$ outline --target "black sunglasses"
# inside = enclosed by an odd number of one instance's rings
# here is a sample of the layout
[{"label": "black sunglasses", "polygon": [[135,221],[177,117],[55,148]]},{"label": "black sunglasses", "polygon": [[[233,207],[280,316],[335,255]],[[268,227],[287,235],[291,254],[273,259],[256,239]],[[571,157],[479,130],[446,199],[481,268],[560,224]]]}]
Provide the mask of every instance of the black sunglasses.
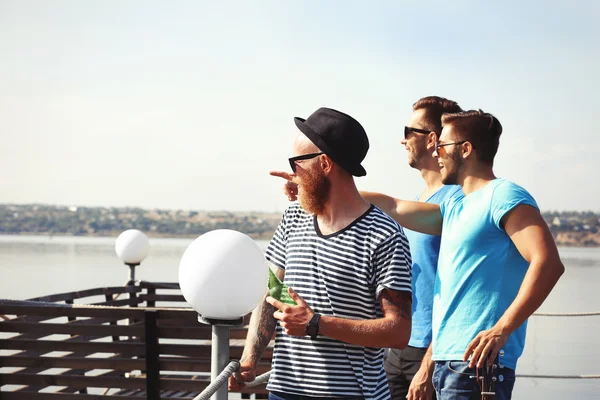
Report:
[{"label": "black sunglasses", "polygon": [[411,132],[423,134],[428,134],[433,131],[431,131],[429,130],[416,128],[405,126],[404,129],[404,137],[406,140]]},{"label": "black sunglasses", "polygon": [[296,161],[305,160],[311,159],[320,155],[325,154],[322,152],[318,152],[320,153],[312,153],[293,157],[289,158],[290,167],[295,174],[296,171]]}]

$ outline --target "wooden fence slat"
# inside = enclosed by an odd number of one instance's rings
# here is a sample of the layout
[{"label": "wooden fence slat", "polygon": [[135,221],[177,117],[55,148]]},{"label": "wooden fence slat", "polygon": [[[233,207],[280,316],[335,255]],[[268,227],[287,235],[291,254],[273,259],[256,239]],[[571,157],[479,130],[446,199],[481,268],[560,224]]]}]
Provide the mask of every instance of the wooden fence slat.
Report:
[{"label": "wooden fence slat", "polygon": [[[78,376],[47,375],[29,374],[0,374],[0,384],[16,384],[18,385],[29,384],[51,386],[65,386],[86,387],[136,389],[144,389],[146,385],[145,379],[139,378],[135,378]],[[161,390],[181,390],[201,392],[209,383],[208,379],[173,378],[161,377],[159,385]],[[33,394],[27,393],[31,396]]]},{"label": "wooden fence slat", "polygon": [[[0,349],[13,350],[34,350],[40,352],[62,351],[85,352],[89,354],[98,353],[119,353],[124,355],[135,354],[143,354],[145,348],[143,342],[133,340],[129,341],[121,341],[116,343],[110,342],[74,342],[47,340],[2,339],[0,339]],[[178,355],[199,358],[206,357],[210,357],[211,353],[210,345],[194,344],[159,344],[159,350],[161,355]],[[243,349],[243,345],[232,344],[230,347],[230,355],[232,359],[240,359]],[[263,358],[271,359],[272,355],[272,348],[268,347],[263,354]]]},{"label": "wooden fence slat", "polygon": [[144,288],[148,288],[167,289],[180,290],[180,287],[179,283],[167,282],[158,282],[140,281],[139,286],[140,287]]},{"label": "wooden fence slat", "polygon": [[[156,295],[156,288],[146,288],[146,296],[152,296]],[[146,304],[149,307],[154,307],[156,306],[155,301],[145,298]]]},{"label": "wooden fence slat", "polygon": [[160,369],[159,368],[159,346],[157,320],[158,315],[156,311],[150,310],[145,312],[144,324],[146,349],[145,353],[146,369],[146,384],[147,400],[159,400],[160,396],[159,391]]},{"label": "wooden fence slat", "polygon": [[[136,392],[143,396],[146,392],[134,390],[124,390],[111,395],[78,394],[48,393],[35,393],[35,399],[42,400],[125,400],[130,399]],[[2,400],[31,400],[31,393],[9,392],[2,392]],[[162,396],[161,392],[161,400],[165,400],[174,398],[191,400],[199,394],[199,392],[191,391],[178,391],[170,397]],[[263,384],[253,390],[246,389],[241,392],[243,393],[255,393],[266,394],[267,392]]]},{"label": "wooden fence slat", "polygon": [[[2,400],[31,400],[33,398],[37,400],[114,400],[130,400],[132,396],[123,394],[124,395],[115,394],[109,395],[87,394],[57,393],[46,393],[42,392],[33,394],[31,393],[13,392],[3,391],[1,396]],[[200,393],[194,393],[189,396],[183,397],[178,397],[181,399],[192,399]],[[144,392],[133,390],[128,390],[133,393],[138,392],[142,393]],[[166,400],[170,398],[161,396],[161,400]]]},{"label": "wooden fence slat", "polygon": [[117,319],[119,320],[128,318],[143,319],[143,310],[139,308],[127,307],[106,307],[100,306],[78,305],[69,306],[57,304],[53,306],[33,305],[29,304],[25,305],[21,305],[4,303],[0,302],[0,314],[9,315],[22,315],[59,317],[63,316],[68,317],[101,317]]},{"label": "wooden fence slat", "polygon": [[[136,359],[120,357],[116,358],[86,357],[47,357],[25,356],[0,356],[0,367],[33,367],[42,369],[57,368],[77,368],[89,370],[98,369],[117,369],[126,371],[131,370],[142,370],[146,367],[144,359]],[[161,371],[178,371],[201,372],[210,372],[210,358],[184,358],[160,357],[159,364]],[[268,362],[259,364],[259,368],[268,368],[270,364]]]},{"label": "wooden fence slat", "polygon": [[137,378],[106,377],[102,376],[95,377],[93,376],[75,376],[53,375],[0,373],[0,384],[3,385],[7,384],[26,385],[55,386],[90,387],[107,388],[118,388],[145,389],[146,385],[145,379]]},{"label": "wooden fence slat", "polygon": [[145,368],[145,361],[142,359],[135,359],[119,357],[120,358],[103,358],[81,357],[49,357],[21,356],[15,355],[13,356],[0,356],[0,367],[31,367],[44,369],[55,368],[74,368],[90,370],[97,369],[115,369],[127,371],[134,370],[141,370]]},{"label": "wooden fence slat", "polygon": [[195,320],[179,318],[170,318],[168,319],[158,319],[158,326],[166,327],[169,326],[171,327],[176,326],[187,326],[192,327],[203,328],[207,330],[207,331],[211,331],[211,326],[203,324]]},{"label": "wooden fence slat", "polygon": [[114,307],[127,306],[134,307],[142,303],[142,300],[138,297],[129,297],[131,298],[126,298],[118,300],[108,300],[101,302],[92,303],[89,305],[98,306],[110,306]]},{"label": "wooden fence slat", "polygon": [[44,333],[45,335],[58,334],[64,334],[87,335],[99,337],[114,336],[136,336],[143,337],[144,331],[143,326],[119,325],[114,326],[108,325],[101,325],[91,326],[55,323],[42,323],[12,322],[11,320],[0,322],[0,332],[39,333]]},{"label": "wooden fence slat", "polygon": [[152,302],[156,301],[177,302],[186,302],[185,298],[181,295],[169,294],[149,294],[145,295],[143,294],[138,297],[143,301]]},{"label": "wooden fence slat", "polygon": [[165,319],[184,319],[191,322],[198,323],[198,313],[192,309],[182,308],[157,308],[158,312],[158,320]]},{"label": "wooden fence slat", "polygon": [[[206,325],[202,326],[159,326],[158,332],[160,338],[187,339],[205,339],[203,340],[211,339],[211,329]],[[247,334],[247,328],[235,327],[230,330],[230,339],[245,339]]]},{"label": "wooden fence slat", "polygon": [[[193,357],[211,357],[211,349],[210,345],[188,344],[172,344],[160,344],[160,353],[164,355],[179,355]],[[232,343],[230,346],[230,359],[240,359],[243,351],[243,344],[238,344]],[[264,352],[262,358],[271,360],[273,348],[269,346]]]},{"label": "wooden fence slat", "polygon": [[97,296],[109,294],[130,293],[140,292],[142,288],[130,285],[128,286],[108,287],[96,288],[80,291],[62,293],[45,296],[42,296],[30,299],[27,301],[53,302],[57,302],[61,301],[79,299],[87,297]]},{"label": "wooden fence slat", "polygon": [[23,339],[0,339],[0,349],[15,350],[34,350],[40,352],[62,351],[85,352],[89,354],[96,353],[104,353],[143,354],[144,350],[144,343],[139,341],[121,341],[116,343],[110,342],[83,342],[67,341],[45,340]]},{"label": "wooden fence slat", "polygon": [[210,382],[209,377],[203,378],[190,379],[190,377],[179,377],[177,378],[161,378],[160,383],[160,390],[176,390],[180,391],[184,390],[189,391],[197,391],[199,394]]}]

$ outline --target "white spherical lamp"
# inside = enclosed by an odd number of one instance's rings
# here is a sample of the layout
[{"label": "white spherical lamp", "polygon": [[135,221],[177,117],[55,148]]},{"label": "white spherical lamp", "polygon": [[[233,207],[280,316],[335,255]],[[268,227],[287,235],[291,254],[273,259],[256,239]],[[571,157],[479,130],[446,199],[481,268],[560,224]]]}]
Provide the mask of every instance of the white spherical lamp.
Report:
[{"label": "white spherical lamp", "polygon": [[118,256],[125,264],[132,265],[136,265],[141,263],[145,259],[148,254],[149,248],[149,238],[142,232],[135,229],[130,229],[121,233],[116,240],[115,249]]},{"label": "white spherical lamp", "polygon": [[258,304],[266,292],[268,280],[268,268],[262,251],[252,239],[244,234],[233,230],[221,229],[205,233],[191,243],[184,253],[179,266],[179,281],[183,295],[188,303],[204,318],[224,320],[231,320],[238,319],[253,310]]}]

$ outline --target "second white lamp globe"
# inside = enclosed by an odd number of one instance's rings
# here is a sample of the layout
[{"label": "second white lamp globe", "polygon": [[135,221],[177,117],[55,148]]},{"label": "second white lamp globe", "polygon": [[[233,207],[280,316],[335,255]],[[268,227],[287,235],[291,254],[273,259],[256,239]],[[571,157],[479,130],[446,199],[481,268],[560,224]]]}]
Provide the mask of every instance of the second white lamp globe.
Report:
[{"label": "second white lamp globe", "polygon": [[148,254],[149,248],[149,241],[147,236],[142,232],[135,229],[130,229],[121,233],[116,240],[115,249],[118,256],[125,264],[137,264],[144,260]]},{"label": "second white lamp globe", "polygon": [[252,239],[244,234],[232,230],[222,229],[208,232],[193,241],[185,251],[179,266],[179,281],[183,295],[188,303],[201,315],[206,318],[230,320],[236,319],[252,311],[258,304],[266,292],[268,279],[268,268],[262,251]]}]

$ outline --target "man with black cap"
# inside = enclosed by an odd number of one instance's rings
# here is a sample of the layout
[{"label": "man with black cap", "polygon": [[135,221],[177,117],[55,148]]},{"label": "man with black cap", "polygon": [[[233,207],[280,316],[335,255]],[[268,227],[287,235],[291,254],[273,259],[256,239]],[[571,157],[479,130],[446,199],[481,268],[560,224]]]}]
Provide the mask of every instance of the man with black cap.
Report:
[{"label": "man with black cap", "polygon": [[403,348],[408,344],[411,328],[411,258],[407,240],[400,226],[390,217],[362,198],[357,189],[353,177],[367,175],[361,164],[370,146],[364,128],[353,117],[332,109],[320,108],[307,119],[294,118],[299,131],[294,142],[290,177],[298,186],[298,201],[288,208],[266,251],[266,258],[278,269],[278,274],[289,287],[288,294],[297,304],[287,304],[270,296],[253,313],[244,351],[241,360],[241,373],[230,380],[230,388],[238,388],[255,377],[255,368],[274,331],[276,336],[271,375],[268,386],[271,400],[311,398],[390,399],[390,394],[384,369],[384,348]]}]

